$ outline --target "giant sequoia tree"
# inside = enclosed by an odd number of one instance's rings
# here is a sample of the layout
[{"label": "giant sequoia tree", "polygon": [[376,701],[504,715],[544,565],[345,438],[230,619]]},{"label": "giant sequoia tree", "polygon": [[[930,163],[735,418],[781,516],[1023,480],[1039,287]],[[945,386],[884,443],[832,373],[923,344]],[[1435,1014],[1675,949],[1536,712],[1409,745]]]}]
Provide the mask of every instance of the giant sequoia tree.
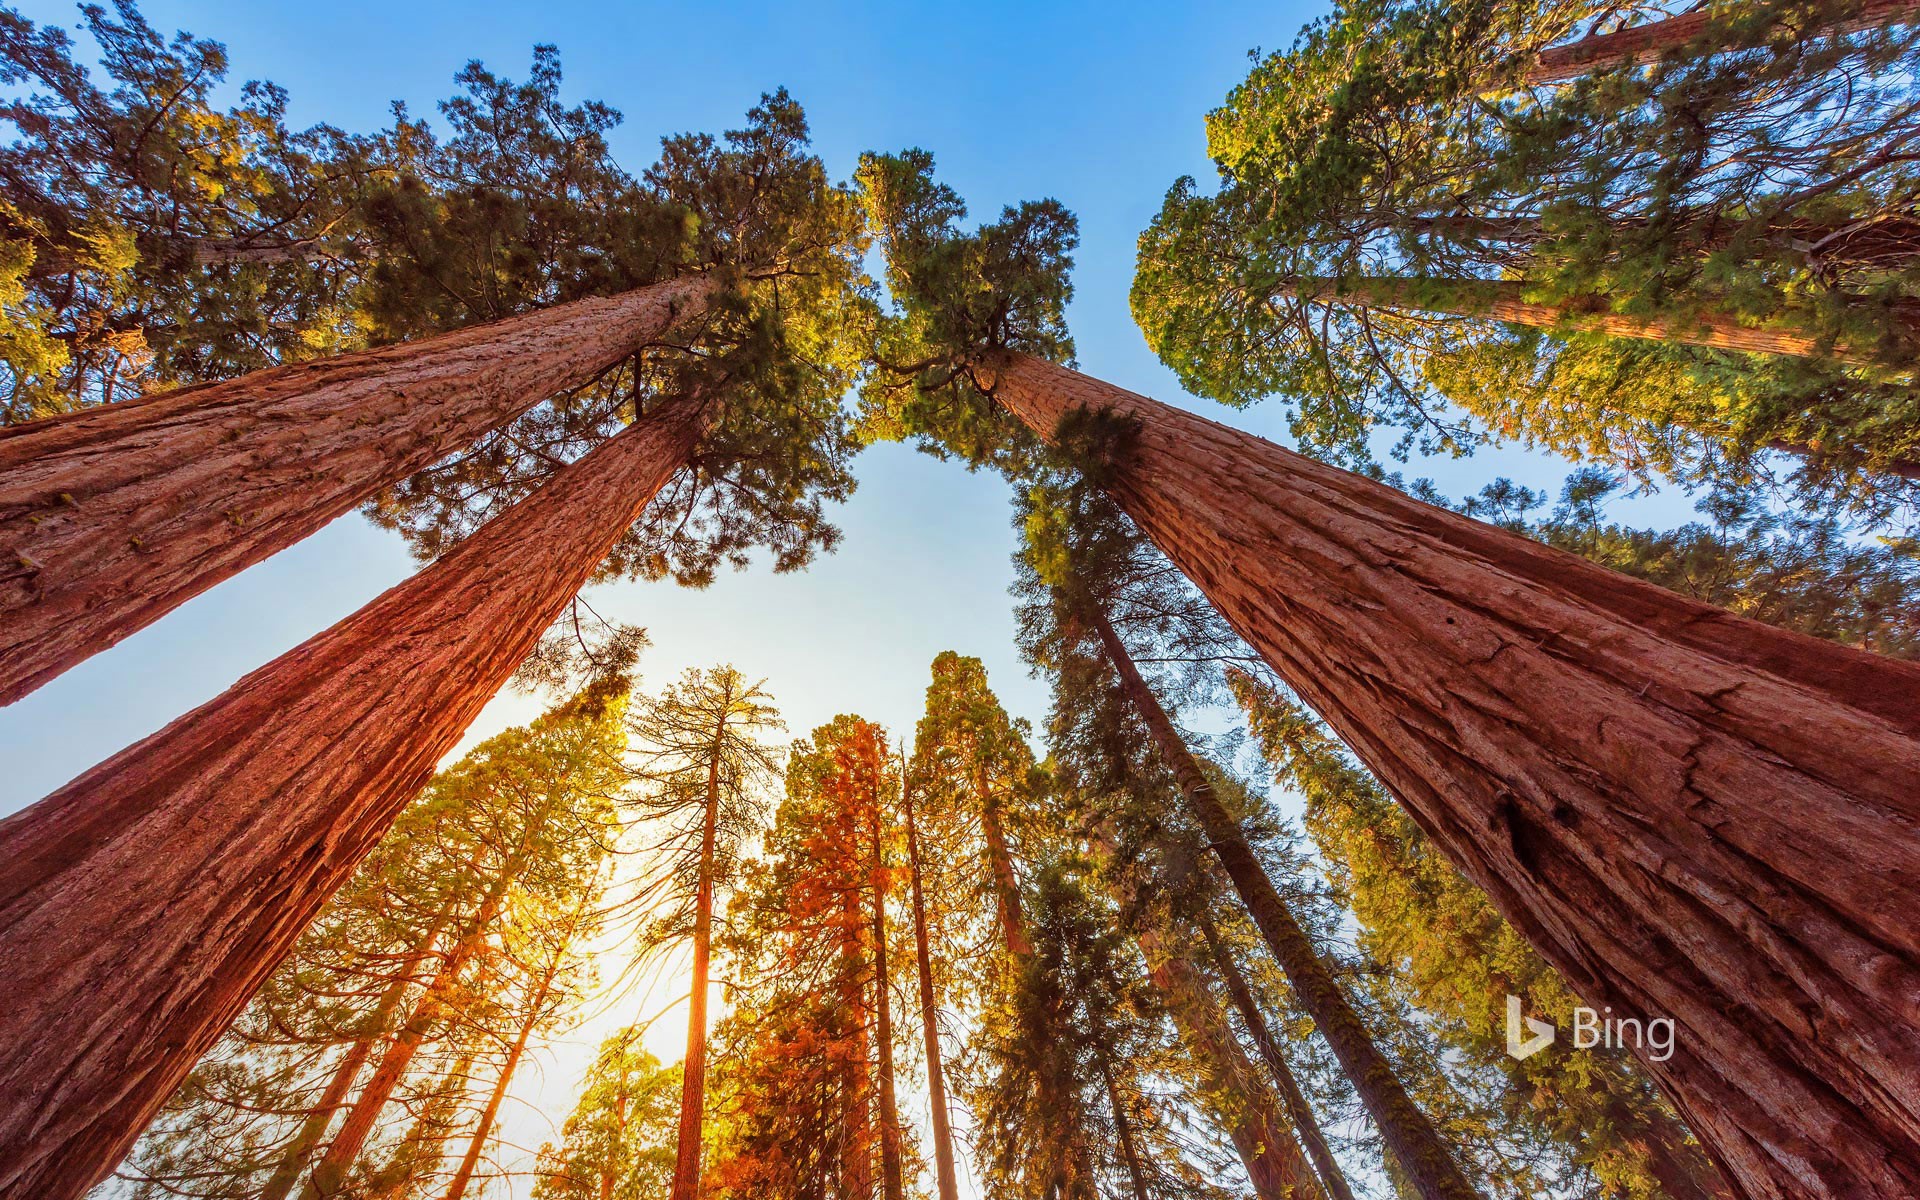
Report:
[{"label": "giant sequoia tree", "polygon": [[864,320],[852,203],[807,151],[804,115],[784,92],[770,96],[722,140],[699,134],[666,139],[660,160],[639,180],[606,161],[603,131],[618,116],[600,105],[567,111],[557,102],[558,67],[546,52],[529,83],[515,87],[473,66],[463,77],[469,94],[445,106],[456,136],[441,144],[408,125],[391,140],[408,148],[397,178],[364,203],[381,251],[358,294],[375,335],[429,339],[268,371],[0,431],[0,536],[9,551],[0,578],[8,632],[0,646],[0,702],[9,701],[379,493],[373,516],[408,532],[422,554],[435,554],[615,430],[672,377],[727,361],[738,401],[759,407],[755,421],[720,420],[696,470],[672,500],[694,511],[673,544],[627,544],[620,560],[633,569],[703,579],[754,541],[772,546],[790,568],[832,535],[817,502],[849,490],[835,406],[856,360],[846,347]]},{"label": "giant sequoia tree", "polygon": [[[1645,1064],[1737,1185],[1755,1196],[1899,1191],[1920,1175],[1916,1113],[1872,1079],[1913,1077],[1920,1052],[1899,1012],[1899,984],[1920,954],[1904,922],[1920,847],[1911,834],[1920,757],[1920,674],[1909,665],[1757,624],[1404,496],[1388,487],[1005,347],[1006,329],[976,324],[982,343],[929,345],[942,368],[918,374],[919,394],[947,399],[920,409],[919,434],[985,457],[1021,443],[993,437],[990,397],[1031,433],[1051,438],[1079,412],[1104,413],[1121,427],[1095,471],[1101,485],[1276,672],[1333,727],[1433,838],[1589,1004],[1639,1018],[1675,1017],[1683,1045],[1669,1060]],[[920,221],[927,205],[879,205],[912,328],[935,330],[973,286],[945,275],[984,239],[956,233],[957,202]],[[1061,260],[1032,257],[1027,268],[1059,273]],[[1825,1018],[1810,1031],[1793,1015],[1814,1008]],[[1064,285],[1037,281],[1027,294],[1060,295]]]}]

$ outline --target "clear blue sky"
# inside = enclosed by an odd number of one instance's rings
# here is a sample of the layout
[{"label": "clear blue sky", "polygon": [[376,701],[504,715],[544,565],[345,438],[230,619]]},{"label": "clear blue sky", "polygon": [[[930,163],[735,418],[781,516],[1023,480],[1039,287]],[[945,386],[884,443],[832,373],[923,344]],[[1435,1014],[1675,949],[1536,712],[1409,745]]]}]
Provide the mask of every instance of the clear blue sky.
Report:
[{"label": "clear blue sky", "polygon": [[[160,29],[185,28],[229,45],[233,82],[266,77],[291,89],[293,121],[377,129],[395,98],[426,117],[470,58],[520,78],[536,42],[559,45],[572,98],[602,98],[626,114],[614,148],[631,169],[648,164],[661,134],[732,126],[763,91],[785,84],[805,107],[829,168],[844,178],[862,150],[925,146],[980,217],[1021,199],[1054,195],[1079,215],[1083,234],[1071,319],[1083,370],[1280,439],[1279,405],[1233,414],[1182,397],[1134,328],[1126,307],[1135,239],[1179,174],[1208,175],[1201,120],[1245,71],[1249,48],[1284,46],[1319,7],[1290,2],[1054,3],[588,4],[370,0],[149,0],[143,9]],[[933,655],[945,648],[982,656],[1010,709],[1038,719],[1046,700],[1014,655],[1008,587],[1013,539],[1003,485],[897,447],[876,447],[859,462],[860,491],[838,517],[847,535],[842,551],[800,576],[776,577],[758,567],[695,594],[662,583],[604,588],[593,599],[602,613],[648,626],[654,646],[642,661],[643,684],[663,682],[684,667],[728,661],[768,681],[797,736],[839,712],[856,711],[910,733]],[[395,539],[353,517],[205,595],[0,714],[0,814],[19,808],[194,706],[404,578],[412,566]],[[1458,496],[1501,473],[1555,489],[1565,468],[1527,455],[1504,453],[1416,467]],[[484,712],[469,740],[530,716],[530,702],[505,696]],[[71,4],[13,0],[35,21],[74,23]],[[1685,506],[1665,501],[1662,516],[1685,515]]]}]

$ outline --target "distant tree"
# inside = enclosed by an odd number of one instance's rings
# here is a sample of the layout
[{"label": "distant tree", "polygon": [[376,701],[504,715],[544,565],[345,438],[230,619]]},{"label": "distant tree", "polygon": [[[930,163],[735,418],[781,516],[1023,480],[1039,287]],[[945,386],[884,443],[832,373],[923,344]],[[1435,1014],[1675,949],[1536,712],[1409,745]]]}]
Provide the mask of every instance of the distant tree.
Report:
[{"label": "distant tree", "polygon": [[631,1028],[611,1035],[603,1044],[582,1085],[580,1096],[562,1131],[562,1142],[541,1147],[533,1193],[534,1200],[648,1200],[671,1187],[675,1162],[675,1131],[682,1089],[679,1069],[663,1066],[639,1044],[638,1031]]},{"label": "distant tree", "polygon": [[690,1006],[672,1200],[693,1200],[701,1183],[709,980],[715,894],[737,880],[743,847],[764,824],[764,790],[779,768],[775,749],[761,739],[783,728],[767,693],[731,667],[689,671],[657,697],[643,697],[634,705],[635,772],[645,784],[638,801],[651,820],[647,840],[654,854],[665,857],[666,895],[656,897],[655,917],[644,934],[648,947],[690,937],[692,950]]}]

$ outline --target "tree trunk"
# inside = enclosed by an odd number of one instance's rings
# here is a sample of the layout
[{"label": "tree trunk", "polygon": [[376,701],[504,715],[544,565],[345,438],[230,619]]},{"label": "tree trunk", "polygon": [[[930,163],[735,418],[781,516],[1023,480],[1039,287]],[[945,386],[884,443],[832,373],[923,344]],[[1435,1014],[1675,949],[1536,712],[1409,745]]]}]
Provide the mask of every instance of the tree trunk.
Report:
[{"label": "tree trunk", "polygon": [[1587,1003],[1618,1018],[1675,1020],[1677,1045],[1664,1062],[1639,1054],[1743,1196],[1800,1200],[1920,1192],[1920,1029],[1911,1017],[1920,959],[1920,667],[1747,620],[1443,509],[1245,434],[1033,358],[998,360],[998,399],[1043,437],[1073,408],[1109,409],[1141,419],[1140,437],[1109,483],[1115,499],[1277,672],[1334,730]]},{"label": "tree trunk", "polygon": [[[1096,1051],[1114,1122],[1116,1140],[1135,1200],[1149,1200],[1143,1166],[1140,1159],[1127,1106],[1119,1090],[1104,1048]],[[1098,1187],[1092,1187],[1089,1194],[1098,1195]]]},{"label": "tree trunk", "polygon": [[[1830,345],[1809,334],[1780,328],[1746,326],[1730,315],[1707,313],[1686,317],[1645,317],[1605,311],[1602,299],[1586,305],[1537,303],[1523,299],[1524,283],[1508,280],[1449,280],[1385,276],[1359,276],[1346,278],[1300,278],[1282,290],[1286,296],[1307,302],[1339,302],[1361,307],[1486,318],[1530,327],[1699,346],[1757,354],[1831,358],[1842,362],[1865,364],[1879,361],[1875,356],[1844,345]],[[1895,317],[1903,343],[1920,343],[1920,325],[1910,313]]]},{"label": "tree trunk", "polygon": [[1322,1187],[1331,1200],[1356,1200],[1314,1114],[1230,949],[1221,941],[1211,919],[1202,914],[1201,926],[1211,959],[1220,974],[1232,1001],[1281,1093],[1293,1125],[1315,1167]]},{"label": "tree trunk", "polygon": [[[444,1200],[461,1200],[476,1169],[518,1065],[523,1056],[532,1033],[539,1023],[564,955],[564,945],[556,949],[531,997],[525,1018],[509,1051],[460,1164],[448,1187]],[[577,913],[572,928],[578,929]],[[578,913],[583,914],[586,907],[584,902]],[[567,941],[571,942],[572,932],[570,928]]]},{"label": "tree trunk", "polygon": [[981,825],[994,885],[998,913],[1008,953],[1018,962],[1032,956],[1032,945],[1026,933],[1018,882],[1010,849],[983,767],[976,772],[976,787],[980,808]]},{"label": "tree trunk", "polygon": [[957,1176],[938,1026],[938,1009],[932,973],[915,811],[911,789],[903,786],[903,804],[907,834],[911,900],[918,978],[939,1200],[958,1200]]},{"label": "tree trunk", "polygon": [[1412,1100],[1306,934],[1289,911],[1247,841],[1238,822],[1218,798],[1197,761],[1140,674],[1098,602],[1082,604],[1079,615],[1097,633],[1118,676],[1123,696],[1146,724],[1163,761],[1168,766],[1218,858],[1305,1009],[1327,1041],[1378,1128],[1401,1170],[1424,1200],[1469,1200],[1476,1196],[1442,1138]]},{"label": "tree trunk", "polygon": [[886,883],[878,786],[872,800],[872,838],[871,883],[873,902],[871,921],[875,992],[876,1032],[882,1178],[884,1200],[905,1200],[901,1125],[896,1097],[885,902]]},{"label": "tree trunk", "polygon": [[[1710,31],[1715,22],[1727,18],[1728,8],[1704,5],[1679,15],[1605,34],[1587,36],[1573,42],[1543,50],[1522,78],[1528,86],[1565,81],[1588,74],[1696,51],[1694,44]],[[1913,0],[1860,0],[1854,10],[1826,25],[1804,30],[1801,37],[1835,36],[1913,19],[1920,6]],[[1708,45],[1696,49],[1710,54],[1724,47]]]},{"label": "tree trunk", "polygon": [[1149,977],[1183,1035],[1200,1050],[1195,1067],[1209,1091],[1227,1098],[1229,1131],[1259,1200],[1324,1200],[1314,1172],[1278,1106],[1257,1084],[1255,1070],[1192,960],[1168,951],[1154,928],[1142,928],[1137,941],[1150,962]]},{"label": "tree trunk", "polygon": [[312,1108],[263,1187],[258,1200],[285,1200],[299,1180],[312,1154],[318,1146],[372,1051],[373,1045],[398,1010],[414,980],[414,975],[442,935],[451,914],[446,905],[377,1000],[369,1032],[349,1044],[316,1105]]},{"label": "tree trunk", "polygon": [[325,901],[348,876],[657,490],[689,459],[708,417],[708,402],[692,396],[669,402],[568,468],[436,563],[343,621],[237,683],[224,694],[0,824],[0,1066],[0,1093],[14,1098],[0,1113],[0,1197],[72,1200],[111,1169],[172,1090],[239,1011]]},{"label": "tree trunk", "polygon": [[385,487],[398,483],[560,391],[581,385],[657,338],[680,316],[703,310],[715,286],[706,277],[662,283],[617,297],[587,299],[414,342],[300,364],[0,429],[0,705],[11,702],[223,580],[308,536]]},{"label": "tree trunk", "polygon": [[459,986],[466,967],[483,946],[504,905],[507,894],[524,869],[527,848],[538,828],[531,821],[519,847],[491,880],[479,906],[465,924],[457,941],[448,949],[433,980],[419,998],[406,1023],[392,1036],[372,1076],[357,1096],[301,1193],[301,1200],[312,1200],[339,1195],[386,1105],[411,1066],[413,1058],[448,1005],[447,997]]},{"label": "tree trunk", "polygon": [[696,897],[689,1021],[671,1200],[696,1200],[701,1177],[706,1039],[714,884],[713,877],[720,798],[720,771],[727,707],[723,704],[717,721],[709,764]]}]

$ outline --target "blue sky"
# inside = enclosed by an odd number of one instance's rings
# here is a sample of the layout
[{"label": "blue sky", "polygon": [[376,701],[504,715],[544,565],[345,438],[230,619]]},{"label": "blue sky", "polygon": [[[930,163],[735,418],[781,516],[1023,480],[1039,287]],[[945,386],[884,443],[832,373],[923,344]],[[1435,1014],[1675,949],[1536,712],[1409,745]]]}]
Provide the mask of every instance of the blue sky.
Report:
[{"label": "blue sky", "polygon": [[[1177,175],[1209,176],[1201,120],[1245,71],[1249,48],[1283,46],[1319,8],[1297,3],[1037,3],[637,4],[442,2],[148,0],[143,9],[160,29],[186,28],[229,45],[233,82],[267,77],[292,91],[292,120],[366,130],[385,124],[392,99],[427,117],[470,58],[520,78],[536,42],[559,45],[572,98],[601,98],[626,114],[614,148],[633,170],[651,161],[659,135],[732,126],[763,91],[785,84],[806,108],[828,167],[845,178],[862,150],[925,146],[980,217],[1018,200],[1053,195],[1079,215],[1083,232],[1071,319],[1083,370],[1283,441],[1280,405],[1233,413],[1185,398],[1148,351],[1126,308],[1135,240]],[[656,583],[602,588],[592,599],[603,614],[648,626],[654,645],[642,661],[643,685],[723,660],[767,681],[797,736],[839,712],[855,711],[910,733],[934,654],[948,648],[982,657],[1012,711],[1039,719],[1046,700],[1014,655],[1008,587],[1013,539],[1004,484],[886,445],[860,459],[860,490],[840,514],[844,548],[803,575],[776,577],[760,566],[695,593]],[[413,567],[397,540],[353,516],[205,595],[0,714],[0,814],[26,805],[104,757],[165,724],[407,576]],[[1415,468],[1458,496],[1502,473],[1555,489],[1566,468],[1533,456],[1504,452]],[[531,716],[533,701],[506,695],[483,713],[469,741]],[[13,0],[32,20],[74,24],[71,4]],[[1660,518],[1684,517],[1684,503],[1657,501]],[[564,1094],[571,1072],[556,1062],[549,1081]]]}]

